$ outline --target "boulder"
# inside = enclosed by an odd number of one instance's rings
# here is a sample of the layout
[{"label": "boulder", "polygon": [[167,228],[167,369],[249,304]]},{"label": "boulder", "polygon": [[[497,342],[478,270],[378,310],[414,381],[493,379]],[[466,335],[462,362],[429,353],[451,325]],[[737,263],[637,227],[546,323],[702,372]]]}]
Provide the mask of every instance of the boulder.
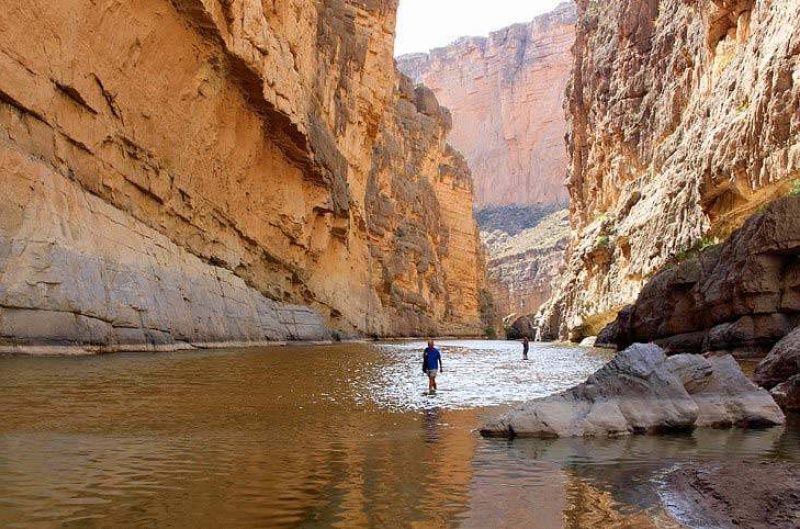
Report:
[{"label": "boulder", "polygon": [[800,411],[800,375],[796,375],[786,381],[776,386],[772,389],[771,394],[780,407],[789,411]]},{"label": "boulder", "polygon": [[754,381],[767,389],[771,389],[796,375],[800,374],[800,327],[798,327],[777,343],[764,360],[757,366],[754,376]]},{"label": "boulder", "polygon": [[524,403],[497,417],[490,419],[480,432],[486,437],[541,437],[616,436],[634,434],[650,434],[668,431],[690,430],[696,427],[759,427],[783,424],[784,416],[770,394],[748,381],[732,357],[705,358],[698,355],[678,355],[668,359],[663,349],[653,344],[635,344],[625,350],[581,384],[558,394]]},{"label": "boulder", "polygon": [[764,427],[782,423],[784,419],[783,413],[768,392],[757,386],[744,375],[735,359],[730,355],[709,358],[691,354],[682,354],[667,358],[666,367],[681,379],[684,388],[698,406],[698,417],[694,426],[701,427],[726,428],[731,426],[746,427]]}]

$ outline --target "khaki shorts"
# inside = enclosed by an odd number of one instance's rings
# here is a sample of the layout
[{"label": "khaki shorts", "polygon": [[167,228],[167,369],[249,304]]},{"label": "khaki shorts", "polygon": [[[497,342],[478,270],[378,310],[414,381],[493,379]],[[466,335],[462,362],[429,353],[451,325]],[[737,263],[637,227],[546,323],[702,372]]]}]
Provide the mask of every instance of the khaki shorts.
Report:
[{"label": "khaki shorts", "polygon": [[430,378],[435,379],[438,373],[438,370],[436,369],[430,369],[426,371],[426,372],[429,377]]}]

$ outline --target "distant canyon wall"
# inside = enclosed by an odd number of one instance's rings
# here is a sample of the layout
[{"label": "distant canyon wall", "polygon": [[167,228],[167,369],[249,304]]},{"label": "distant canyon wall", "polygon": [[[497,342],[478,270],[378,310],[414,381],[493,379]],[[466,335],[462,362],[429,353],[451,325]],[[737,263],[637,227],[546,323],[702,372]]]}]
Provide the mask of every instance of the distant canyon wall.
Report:
[{"label": "distant canyon wall", "polygon": [[487,272],[490,290],[493,294],[495,304],[503,318],[514,315],[511,319],[535,313],[552,295],[552,283],[562,271],[564,263],[564,254],[569,242],[570,231],[568,213],[567,209],[562,209],[548,215],[538,221],[532,228],[510,233],[501,229],[488,229],[481,226],[481,236],[487,250]]},{"label": "distant canyon wall", "polygon": [[7,199],[0,204],[0,344],[5,349],[54,345],[96,350],[326,338],[330,333],[387,335],[427,333],[477,334],[482,329],[478,301],[484,274],[477,229],[472,216],[472,185],[464,161],[445,143],[450,120],[429,92],[413,90],[392,64],[396,2],[341,0],[319,3],[290,1],[146,0],[139,2],[0,2],[0,174]]},{"label": "distant canyon wall", "polygon": [[579,338],[596,334],[623,307],[635,300],[645,282],[667,263],[730,233],[765,204],[786,192],[800,173],[800,3],[787,1],[725,0],[644,0],[604,3],[593,0],[579,0],[575,61],[568,96],[570,176],[568,182],[573,234],[567,270],[554,296],[536,318],[542,338]]},{"label": "distant canyon wall", "polygon": [[571,1],[527,24],[518,24],[493,33],[488,38],[466,37],[446,47],[434,50],[427,54],[412,54],[398,58],[398,68],[417,82],[430,87],[444,106],[452,110],[453,128],[450,140],[465,156],[474,176],[477,206],[566,202],[567,193],[563,183],[566,176],[567,156],[564,140],[566,128],[563,106],[564,96],[572,65],[570,49],[575,39],[575,7]]}]

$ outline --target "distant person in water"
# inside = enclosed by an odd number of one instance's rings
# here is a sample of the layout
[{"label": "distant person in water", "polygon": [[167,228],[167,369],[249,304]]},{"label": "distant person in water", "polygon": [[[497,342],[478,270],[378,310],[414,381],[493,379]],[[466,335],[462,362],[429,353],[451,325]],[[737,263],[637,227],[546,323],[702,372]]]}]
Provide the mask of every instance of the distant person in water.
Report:
[{"label": "distant person in water", "polygon": [[438,349],[435,348],[433,340],[428,340],[427,346],[423,353],[423,371],[428,375],[428,391],[432,393],[437,390],[436,377],[438,373],[443,371],[442,364],[441,354]]},{"label": "distant person in water", "polygon": [[522,343],[523,347],[523,360],[528,360],[529,344],[529,340],[527,337],[523,337]]}]

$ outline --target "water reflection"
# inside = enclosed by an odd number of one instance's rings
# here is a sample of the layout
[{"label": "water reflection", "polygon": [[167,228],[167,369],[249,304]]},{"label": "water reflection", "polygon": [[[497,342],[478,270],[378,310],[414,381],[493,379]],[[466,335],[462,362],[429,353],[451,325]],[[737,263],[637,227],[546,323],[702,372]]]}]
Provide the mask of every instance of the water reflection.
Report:
[{"label": "water reflection", "polygon": [[0,527],[29,528],[70,527],[104,527],[449,528],[528,527],[534,528],[649,527],[659,518],[658,475],[671,465],[691,459],[730,458],[797,458],[797,425],[761,432],[705,431],[686,436],[585,441],[483,440],[474,431],[487,409],[470,403],[510,401],[583,379],[603,358],[580,350],[549,347],[531,351],[533,371],[520,362],[516,344],[485,342],[446,342],[442,344],[450,376],[442,380],[442,393],[433,399],[421,396],[426,384],[419,368],[416,344],[350,345],[64,359],[0,358]]}]

